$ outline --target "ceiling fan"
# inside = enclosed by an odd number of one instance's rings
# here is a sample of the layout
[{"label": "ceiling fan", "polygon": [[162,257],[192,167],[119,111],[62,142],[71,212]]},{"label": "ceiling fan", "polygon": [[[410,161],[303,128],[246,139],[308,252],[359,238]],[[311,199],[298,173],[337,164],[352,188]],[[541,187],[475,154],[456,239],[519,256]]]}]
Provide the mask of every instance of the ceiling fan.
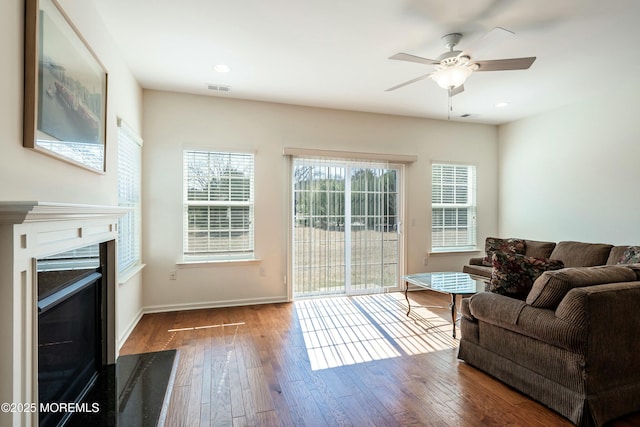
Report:
[{"label": "ceiling fan", "polygon": [[448,90],[449,98],[464,91],[464,82],[473,72],[479,71],[519,70],[528,69],[537,58],[531,57],[489,60],[473,60],[471,53],[480,51],[480,49],[513,35],[515,33],[500,27],[496,27],[483,36],[474,48],[463,51],[453,49],[461,40],[463,34],[457,33],[448,34],[442,37],[443,44],[448,50],[435,60],[404,53],[398,53],[390,57],[389,59],[413,62],[435,66],[435,71],[418,77],[390,88],[385,91],[392,91],[402,87],[430,77],[441,87]]}]

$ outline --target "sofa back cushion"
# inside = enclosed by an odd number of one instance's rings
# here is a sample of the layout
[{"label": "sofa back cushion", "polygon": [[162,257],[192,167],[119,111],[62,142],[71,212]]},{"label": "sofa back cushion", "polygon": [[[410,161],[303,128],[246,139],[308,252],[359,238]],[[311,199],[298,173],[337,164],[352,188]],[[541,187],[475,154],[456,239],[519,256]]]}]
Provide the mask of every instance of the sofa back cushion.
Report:
[{"label": "sofa back cushion", "polygon": [[491,279],[487,287],[487,291],[504,295],[523,300],[527,297],[536,279],[545,271],[559,269],[563,267],[562,261],[534,258],[519,254],[507,254],[499,252],[495,252],[492,256],[492,262],[493,266],[492,270]]},{"label": "sofa back cushion", "polygon": [[549,258],[556,245],[556,242],[537,241],[531,240],[525,240],[525,255],[530,257],[537,258],[545,259]]},{"label": "sofa back cushion", "polygon": [[547,271],[541,274],[535,281],[531,290],[526,299],[526,303],[535,307],[551,309],[556,309],[566,294],[573,288],[602,284],[632,281],[636,281],[636,274],[632,269],[622,266],[595,266],[597,267],[575,268],[567,268],[555,271]]},{"label": "sofa back cushion", "polygon": [[597,266],[606,264],[611,250],[613,246],[608,244],[600,244],[566,241],[562,241],[556,245],[550,256],[551,259],[561,260],[566,267],[586,267]]}]

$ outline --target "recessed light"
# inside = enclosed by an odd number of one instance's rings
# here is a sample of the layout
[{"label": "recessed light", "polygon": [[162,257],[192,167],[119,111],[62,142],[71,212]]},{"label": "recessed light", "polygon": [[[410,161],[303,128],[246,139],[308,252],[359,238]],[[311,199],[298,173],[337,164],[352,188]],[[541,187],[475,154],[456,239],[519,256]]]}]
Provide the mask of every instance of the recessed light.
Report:
[{"label": "recessed light", "polygon": [[503,101],[495,104],[495,107],[498,108],[504,108],[510,105],[509,104],[509,103],[505,101]]},{"label": "recessed light", "polygon": [[213,67],[214,71],[222,73],[226,73],[230,71],[230,67],[228,65],[224,64],[218,64]]}]

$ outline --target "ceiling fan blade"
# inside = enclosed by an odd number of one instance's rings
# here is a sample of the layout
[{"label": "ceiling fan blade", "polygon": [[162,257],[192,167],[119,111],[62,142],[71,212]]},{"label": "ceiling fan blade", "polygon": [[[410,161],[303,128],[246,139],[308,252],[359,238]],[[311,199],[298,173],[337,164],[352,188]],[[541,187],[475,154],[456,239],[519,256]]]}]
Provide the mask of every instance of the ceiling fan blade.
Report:
[{"label": "ceiling fan blade", "polygon": [[476,40],[466,52],[471,54],[472,57],[477,58],[482,57],[488,53],[492,49],[516,34],[511,31],[500,27],[495,27]]},{"label": "ceiling fan blade", "polygon": [[464,92],[464,85],[461,85],[457,87],[452,89],[449,89],[448,92],[448,96],[451,97],[452,97],[460,93]]},{"label": "ceiling fan blade", "polygon": [[418,63],[430,65],[436,65],[440,63],[440,61],[438,61],[409,54],[405,53],[398,53],[388,58],[390,59],[408,61]]},{"label": "ceiling fan blade", "polygon": [[417,82],[426,78],[430,76],[431,74],[430,72],[429,74],[423,75],[408,81],[395,86],[388,89],[385,90],[387,91],[392,91],[407,85]]},{"label": "ceiling fan blade", "polygon": [[519,70],[528,69],[533,63],[536,59],[536,57],[527,57],[525,58],[518,58],[504,59],[494,60],[478,61],[474,61],[479,67],[476,71],[489,71],[512,70]]}]

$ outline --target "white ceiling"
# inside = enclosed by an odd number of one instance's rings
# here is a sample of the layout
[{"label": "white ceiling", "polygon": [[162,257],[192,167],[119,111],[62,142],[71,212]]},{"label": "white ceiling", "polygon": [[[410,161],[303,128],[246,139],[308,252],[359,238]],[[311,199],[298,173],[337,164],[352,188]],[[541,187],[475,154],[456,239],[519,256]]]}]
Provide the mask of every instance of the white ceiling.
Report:
[{"label": "white ceiling", "polygon": [[[477,60],[534,56],[538,59],[529,70],[485,72],[476,72],[466,81],[465,92],[452,98],[451,120],[500,124],[561,106],[639,81],[640,1],[636,0],[182,0],[93,0],[129,66],[143,88],[312,106],[443,119],[447,118],[448,94],[429,78],[391,92],[384,92],[388,88],[434,70],[431,66],[387,59],[394,53],[405,52],[434,59],[446,50],[439,39],[447,33],[460,32],[463,38],[458,48],[464,49],[493,27],[505,27],[516,35],[484,52]],[[208,90],[208,84],[231,86],[230,92],[224,93]],[[223,62],[232,68],[230,73],[216,73],[212,67]],[[495,108],[498,101],[510,102],[509,108]]]}]

